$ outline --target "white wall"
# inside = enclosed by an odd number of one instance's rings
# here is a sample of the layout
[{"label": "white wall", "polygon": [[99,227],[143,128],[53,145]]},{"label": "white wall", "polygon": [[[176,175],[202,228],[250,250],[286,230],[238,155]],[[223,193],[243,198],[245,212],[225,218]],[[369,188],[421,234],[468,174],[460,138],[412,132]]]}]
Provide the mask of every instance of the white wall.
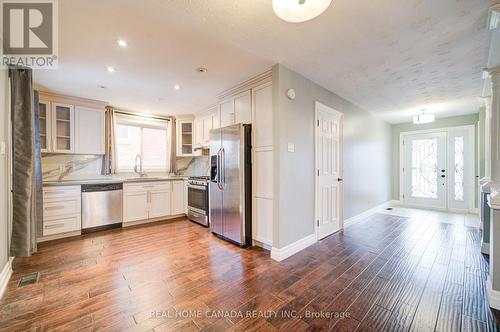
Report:
[{"label": "white wall", "polygon": [[[9,235],[8,209],[9,185],[8,181],[9,177],[8,154],[0,155],[0,272],[8,261],[8,243]],[[7,70],[0,69],[0,142],[8,142],[8,130],[9,120],[8,113],[10,108],[8,104],[8,74]]]},{"label": "white wall", "polygon": [[[274,171],[274,210],[273,247],[281,248],[298,240],[314,233],[314,196],[315,170],[314,147],[314,103],[318,101],[344,113],[344,219],[352,217],[389,200],[391,196],[391,145],[392,129],[390,125],[328,90],[281,65],[274,65],[273,70],[273,106],[275,166]],[[296,92],[296,99],[292,101],[286,97],[286,91],[292,87]],[[295,152],[291,153],[286,150],[289,142],[295,144]]]}]

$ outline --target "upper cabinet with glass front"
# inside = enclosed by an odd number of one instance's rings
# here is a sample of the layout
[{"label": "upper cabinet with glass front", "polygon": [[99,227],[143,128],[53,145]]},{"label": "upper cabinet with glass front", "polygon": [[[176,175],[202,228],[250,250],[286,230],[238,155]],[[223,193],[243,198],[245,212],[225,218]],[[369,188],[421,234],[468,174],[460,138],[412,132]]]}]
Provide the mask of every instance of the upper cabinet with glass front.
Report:
[{"label": "upper cabinet with glass front", "polygon": [[75,138],[74,131],[75,125],[74,106],[60,103],[52,103],[52,126],[53,152],[60,153],[69,153],[74,152],[74,144]]},{"label": "upper cabinet with glass front", "polygon": [[72,100],[71,97],[65,97],[57,96],[52,101],[52,95],[44,93],[40,97],[38,106],[40,140],[41,152],[46,153],[75,154],[90,154],[99,155],[104,154],[104,106],[100,106],[97,102],[92,103],[88,102],[83,102],[79,99]]},{"label": "upper cabinet with glass front", "polygon": [[48,152],[51,148],[51,139],[49,136],[51,132],[50,126],[51,122],[50,115],[51,111],[50,110],[50,102],[39,100],[39,122],[40,140],[41,152]]},{"label": "upper cabinet with glass front", "polygon": [[194,122],[191,120],[177,120],[177,156],[193,156],[193,147],[194,139],[193,141],[194,133]]}]

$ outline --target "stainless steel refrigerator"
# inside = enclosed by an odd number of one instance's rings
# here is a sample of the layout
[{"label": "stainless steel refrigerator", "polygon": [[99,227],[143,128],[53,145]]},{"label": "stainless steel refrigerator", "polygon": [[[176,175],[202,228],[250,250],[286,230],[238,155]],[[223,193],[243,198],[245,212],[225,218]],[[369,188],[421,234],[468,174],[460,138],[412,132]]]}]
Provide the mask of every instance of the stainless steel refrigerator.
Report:
[{"label": "stainless steel refrigerator", "polygon": [[247,124],[237,124],[221,128],[210,130],[210,152],[211,170],[209,187],[210,191],[209,196],[210,221],[211,231],[215,234],[242,247],[251,246],[251,143],[251,126]]}]

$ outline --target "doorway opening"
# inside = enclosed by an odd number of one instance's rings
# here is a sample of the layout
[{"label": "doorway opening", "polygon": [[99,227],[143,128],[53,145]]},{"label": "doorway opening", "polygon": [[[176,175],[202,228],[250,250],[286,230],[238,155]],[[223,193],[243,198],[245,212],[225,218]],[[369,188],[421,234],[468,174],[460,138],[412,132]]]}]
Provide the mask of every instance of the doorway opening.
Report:
[{"label": "doorway opening", "polygon": [[469,213],[474,211],[475,173],[475,130],[474,126],[463,126],[401,133],[400,140],[400,184],[400,199],[404,206],[427,208],[445,211]]}]

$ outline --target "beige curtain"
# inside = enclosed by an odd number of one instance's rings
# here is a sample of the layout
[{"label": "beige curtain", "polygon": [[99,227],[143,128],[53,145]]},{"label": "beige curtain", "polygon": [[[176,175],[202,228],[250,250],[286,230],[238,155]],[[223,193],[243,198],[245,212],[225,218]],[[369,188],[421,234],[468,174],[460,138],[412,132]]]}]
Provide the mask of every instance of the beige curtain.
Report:
[{"label": "beige curtain", "polygon": [[170,172],[176,174],[177,172],[177,164],[176,157],[177,155],[176,151],[177,145],[176,138],[177,140],[176,133],[176,120],[173,116],[170,120],[171,126],[171,136],[170,163]]},{"label": "beige curtain", "polygon": [[115,110],[112,106],[107,106],[105,114],[105,153],[103,161],[103,174],[108,175],[115,174],[116,170],[116,146],[115,123]]}]

